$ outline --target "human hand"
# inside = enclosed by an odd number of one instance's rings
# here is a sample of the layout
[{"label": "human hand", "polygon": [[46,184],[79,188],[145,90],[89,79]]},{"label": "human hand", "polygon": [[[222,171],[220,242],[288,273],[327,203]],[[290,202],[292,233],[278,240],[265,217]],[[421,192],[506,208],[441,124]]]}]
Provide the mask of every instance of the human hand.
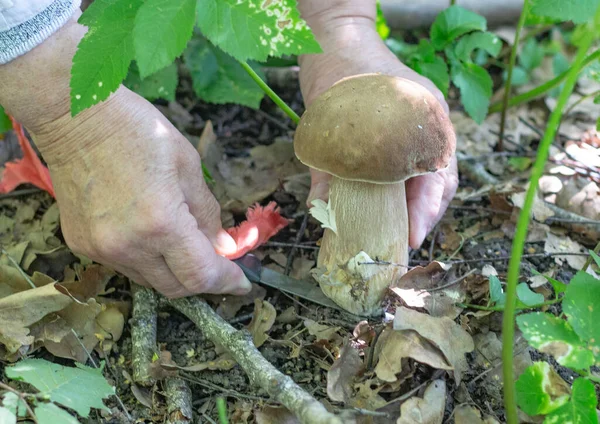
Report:
[{"label": "human hand", "polygon": [[[448,107],[443,95],[430,80],[418,74],[400,62],[382,41],[375,29],[375,1],[347,0],[339,0],[325,3],[315,0],[301,0],[299,4],[303,15],[313,30],[325,53],[317,55],[305,55],[300,58],[300,80],[303,97],[307,106],[317,97],[342,78],[358,74],[371,73],[379,73],[402,77],[419,83],[432,92],[448,113]],[[409,217],[409,243],[412,248],[419,248],[427,234],[442,217],[455,193],[458,185],[458,174],[455,156],[449,167],[434,174],[429,174],[409,179],[406,183],[407,204]],[[311,169],[312,180],[308,203],[317,198],[327,200],[331,175]]]}]

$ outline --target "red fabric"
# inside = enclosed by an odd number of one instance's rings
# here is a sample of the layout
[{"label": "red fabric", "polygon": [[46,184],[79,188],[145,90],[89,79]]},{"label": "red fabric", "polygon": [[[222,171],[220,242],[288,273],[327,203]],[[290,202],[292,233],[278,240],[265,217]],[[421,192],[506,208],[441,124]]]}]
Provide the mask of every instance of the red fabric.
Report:
[{"label": "red fabric", "polygon": [[5,168],[0,183],[0,193],[7,193],[14,190],[19,185],[28,183],[48,192],[55,198],[55,195],[51,180],[49,171],[42,163],[25,135],[22,125],[18,123],[10,116],[13,127],[18,139],[21,148],[23,152],[23,158],[5,164]]},{"label": "red fabric", "polygon": [[280,215],[279,210],[275,202],[270,202],[266,207],[262,207],[257,204],[253,207],[249,208],[246,215],[247,220],[234,227],[227,230],[236,242],[238,249],[235,254],[228,255],[228,259],[236,259],[263,244],[289,224],[289,221]]}]

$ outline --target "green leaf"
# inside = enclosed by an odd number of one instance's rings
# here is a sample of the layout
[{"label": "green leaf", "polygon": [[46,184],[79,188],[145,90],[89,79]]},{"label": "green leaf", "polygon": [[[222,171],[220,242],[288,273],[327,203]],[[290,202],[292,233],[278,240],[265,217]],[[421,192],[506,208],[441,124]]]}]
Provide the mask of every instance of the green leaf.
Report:
[{"label": "green leaf", "polygon": [[[12,392],[6,392],[4,395],[2,404],[9,410],[14,414],[24,418],[27,414],[26,405],[24,401],[18,396]],[[0,423],[2,423],[1,419]]]},{"label": "green leaf", "polygon": [[136,14],[143,1],[139,0],[116,0],[105,8],[103,13],[96,20],[79,44],[78,49],[74,56],[70,82],[71,92],[71,113],[73,117],[83,110],[105,99],[118,88],[127,75],[134,53],[132,34]]},{"label": "green leaf", "polygon": [[527,414],[532,416],[550,413],[563,405],[568,401],[569,395],[569,387],[555,371],[545,362],[536,362],[524,371],[516,382],[517,400],[518,406]]},{"label": "green leaf", "polygon": [[542,352],[550,354],[556,359],[559,364],[577,370],[581,370],[588,369],[594,362],[594,358],[592,353],[567,322],[550,314],[537,312],[520,315],[517,318],[517,323],[519,328],[530,345]]},{"label": "green leaf", "polygon": [[545,54],[545,51],[534,38],[529,38],[525,43],[519,55],[519,63],[522,67],[528,71],[531,71],[536,68],[541,64]]},{"label": "green leaf", "polygon": [[521,172],[526,170],[529,169],[532,164],[532,158],[528,157],[512,157],[508,159],[508,163],[516,170]]},{"label": "green leaf", "polygon": [[[596,126],[596,130],[600,132],[600,116],[598,119],[597,117]],[[596,101],[596,99],[594,99],[594,102],[597,103],[600,103],[600,95],[599,97],[599,101],[597,102]]]},{"label": "green leaf", "polygon": [[556,53],[552,59],[552,67],[554,75],[557,76],[567,71],[570,67],[570,63],[564,54],[560,53]]},{"label": "green leaf", "polygon": [[320,53],[321,49],[309,28],[298,12],[295,0],[266,1],[262,0],[198,0],[198,25],[203,34],[214,44],[238,60],[245,61],[249,59],[263,61],[269,56],[278,56],[297,54]]},{"label": "green leaf", "polygon": [[600,325],[597,324],[600,322],[600,281],[583,271],[579,271],[572,279],[566,290],[562,306],[563,311],[566,315],[570,324],[581,339],[589,343],[590,347],[596,358],[596,362],[600,364]]},{"label": "green leaf", "polygon": [[0,134],[1,134],[12,129],[12,124],[8,116],[5,112],[2,106],[0,106]]},{"label": "green leaf", "polygon": [[589,250],[589,253],[595,262],[598,266],[599,268],[600,266],[600,256],[593,251],[594,250]]},{"label": "green leaf", "polygon": [[140,77],[138,67],[132,62],[127,78],[124,82],[124,85],[147,99],[151,101],[160,98],[171,101],[175,100],[175,95],[178,82],[178,72],[177,65],[174,63],[167,67],[144,79]]},{"label": "green leaf", "polygon": [[558,280],[555,279],[546,275],[540,273],[536,270],[532,268],[531,272],[536,275],[540,275],[544,277],[553,287],[556,297],[560,294],[565,292],[567,288],[567,285]]},{"label": "green leaf", "polygon": [[380,0],[377,0],[377,7],[376,24],[376,28],[378,33],[383,40],[387,39],[389,36],[391,31],[386,21],[385,17],[381,8]]},{"label": "green leaf", "polygon": [[[185,62],[191,74],[195,92],[199,97],[208,102],[217,103],[236,103],[257,109],[263,97],[264,93],[237,61],[213,45],[207,40],[202,37],[194,37],[184,53]],[[263,80],[264,76],[255,68]]]},{"label": "green leaf", "polygon": [[196,9],[196,0],[145,0],[136,17],[133,33],[133,41],[135,49],[135,58],[139,68],[141,77],[145,78],[172,63],[184,50],[193,32]]},{"label": "green leaf", "polygon": [[517,286],[517,296],[520,301],[526,306],[530,306],[538,304],[544,302],[544,298],[542,294],[536,293],[532,291],[526,283],[522,283]]},{"label": "green leaf", "polygon": [[596,406],[598,401],[593,383],[586,379],[582,378],[578,378],[573,382],[572,393],[570,401],[547,416],[543,424],[598,424],[598,418],[596,410]]},{"label": "green leaf", "polygon": [[108,384],[102,374],[102,370],[89,367],[76,363],[77,368],[65,367],[40,359],[27,359],[5,369],[6,374],[9,378],[24,381],[32,385],[43,394],[48,395],[52,401],[74,410],[82,417],[88,417],[91,408],[109,410],[101,400],[114,394],[116,390]]},{"label": "green leaf", "polygon": [[472,54],[475,49],[482,49],[494,57],[498,55],[502,46],[501,40],[494,34],[487,32],[473,32],[475,33],[468,34],[461,38],[457,43],[455,49],[456,56],[462,61],[467,62],[472,62],[471,57]]},{"label": "green leaf", "polygon": [[[520,66],[516,65],[513,69],[511,84],[513,86],[520,86],[525,84],[529,82],[530,78],[528,72]],[[503,80],[505,83],[507,79],[507,73],[505,69],[502,74]]]},{"label": "green leaf", "polygon": [[431,27],[430,36],[432,43],[436,50],[441,50],[461,35],[477,30],[481,31],[485,31],[487,27],[486,19],[476,13],[456,5],[447,8],[438,14]]},{"label": "green leaf", "polygon": [[415,61],[411,64],[411,68],[415,70],[415,71],[431,80],[444,95],[446,97],[448,92],[450,79],[448,71],[448,66],[444,60],[444,59],[438,56],[434,56],[431,62],[421,61]]},{"label": "green leaf", "polygon": [[531,12],[536,15],[557,19],[561,21],[566,21],[571,20],[576,23],[581,23],[586,22],[593,16],[600,4],[600,0],[533,0],[531,6]]},{"label": "green leaf", "polygon": [[14,412],[8,409],[9,408],[1,407],[0,405],[0,423],[5,424],[16,424],[17,422],[17,417]]},{"label": "green leaf", "polygon": [[501,283],[497,276],[491,275],[489,278],[489,282],[490,300],[494,305],[499,306],[504,306],[505,302],[505,295],[503,291]]},{"label": "green leaf", "polygon": [[454,84],[460,89],[461,97],[461,101],[466,111],[478,124],[482,123],[487,115],[491,96],[493,83],[491,78],[485,69],[477,65],[468,63],[454,63],[451,69],[451,77]]},{"label": "green leaf", "polygon": [[96,0],[90,3],[90,4],[83,13],[77,21],[82,25],[89,26],[94,25],[102,14],[103,14],[107,7],[119,1],[120,0]]},{"label": "green leaf", "polygon": [[38,419],[38,424],[79,424],[78,420],[66,411],[60,408],[52,403],[41,403],[34,410],[35,414]]}]

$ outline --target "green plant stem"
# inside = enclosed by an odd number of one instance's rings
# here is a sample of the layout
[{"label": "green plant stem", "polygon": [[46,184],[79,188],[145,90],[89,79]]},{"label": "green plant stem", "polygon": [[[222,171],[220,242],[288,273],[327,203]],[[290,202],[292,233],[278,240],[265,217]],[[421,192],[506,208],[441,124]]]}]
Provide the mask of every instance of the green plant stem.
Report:
[{"label": "green plant stem", "polygon": [[[505,310],[505,306],[486,306],[470,304],[458,303],[455,305],[462,308],[469,308],[478,310],[489,311],[497,311],[501,312]],[[520,311],[523,310],[536,309],[547,306],[562,302],[562,298],[559,299],[555,299],[541,303],[523,307],[516,307],[516,310]]]},{"label": "green plant stem", "polygon": [[265,93],[277,106],[281,108],[286,115],[296,124],[298,124],[301,118],[284,102],[252,68],[248,63],[244,62],[240,62],[241,65],[251,77]]},{"label": "green plant stem", "polygon": [[[586,271],[588,267],[592,264],[593,258],[591,254],[590,254],[586,260],[582,269],[582,271]],[[600,242],[598,242],[593,251],[597,254],[600,254]]]},{"label": "green plant stem", "polygon": [[217,397],[216,400],[216,405],[218,413],[220,424],[229,424],[228,418],[227,415],[227,407],[225,399],[222,397]]},{"label": "green plant stem", "polygon": [[514,238],[507,277],[506,296],[506,301],[503,319],[502,338],[503,379],[504,383],[504,401],[506,413],[507,424],[518,424],[515,382],[513,372],[513,342],[514,344],[516,302],[517,298],[516,290],[520,274],[520,266],[527,234],[530,217],[540,177],[542,176],[549,152],[550,146],[558,128],[563,110],[576,83],[578,75],[584,65],[585,56],[592,43],[594,32],[590,28],[580,44],[575,59],[570,68],[555,108],[551,113],[546,130],[538,148],[537,157],[532,172],[524,204],[519,216]]},{"label": "green plant stem", "polygon": [[[571,69],[569,69],[556,77],[537,87],[536,87],[529,91],[513,97],[508,100],[508,107],[512,107],[521,104],[526,103],[542,95],[548,91],[560,85],[570,73]],[[579,72],[596,60],[600,58],[600,49],[585,58],[579,71]],[[490,114],[502,111],[503,103],[500,101],[491,105],[489,111]]]},{"label": "green plant stem", "polygon": [[498,140],[496,146],[496,151],[503,151],[503,145],[505,125],[506,116],[511,89],[513,71],[516,61],[517,52],[519,44],[520,36],[523,27],[524,27],[528,11],[529,0],[524,0],[522,11],[517,26],[515,36],[511,52],[505,85],[503,98],[499,134]]}]

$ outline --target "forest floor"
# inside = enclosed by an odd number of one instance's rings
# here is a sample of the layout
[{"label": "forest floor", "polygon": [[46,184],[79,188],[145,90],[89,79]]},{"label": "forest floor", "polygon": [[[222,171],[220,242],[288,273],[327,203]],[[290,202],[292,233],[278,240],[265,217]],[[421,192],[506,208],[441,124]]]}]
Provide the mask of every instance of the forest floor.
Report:
[{"label": "forest floor", "polygon": [[[409,272],[389,295],[386,308],[390,314],[408,307],[435,318],[431,321],[416,319],[401,337],[382,319],[358,322],[354,317],[291,297],[273,289],[256,287],[248,297],[206,296],[222,316],[238,329],[249,325],[252,320],[270,323],[254,330],[262,334],[260,351],[268,360],[332,410],[353,409],[360,422],[395,423],[401,411],[406,418],[414,410],[443,416],[443,423],[503,423],[501,363],[501,313],[460,306],[456,303],[490,306],[499,294],[490,293],[490,275],[505,281],[513,234],[538,143],[554,100],[550,97],[509,110],[504,152],[494,152],[500,117],[494,114],[478,126],[452,103],[452,118],[458,137],[460,187],[448,210],[421,248],[410,253]],[[225,228],[243,220],[248,206],[275,201],[291,224],[254,253],[266,267],[306,280],[315,264],[322,228],[308,213],[305,202],[310,182],[308,169],[297,161],[292,148],[293,124],[267,99],[257,111],[234,105],[210,105],[197,101],[184,79],[176,102],[157,105],[197,148],[215,181],[210,185],[221,204]],[[135,422],[164,422],[166,414],[161,383],[150,389],[136,386],[131,380],[130,295],[128,280],[69,251],[61,236],[56,205],[50,196],[36,190],[22,189],[0,197],[0,241],[4,253],[0,259],[0,276],[18,279],[11,258],[36,281],[82,282],[96,289],[95,300],[114,312],[102,336],[97,332],[97,316],[76,315],[78,332],[108,363],[106,375]],[[540,187],[522,263],[522,279],[534,299],[552,300],[552,287],[533,270],[566,283],[584,265],[586,254],[600,238],[600,144],[590,98],[573,108],[563,121]],[[251,385],[243,370],[233,364],[183,315],[161,303],[158,321],[158,349],[180,367],[179,375],[190,385],[197,422],[218,422],[215,398],[225,396],[231,423],[294,423],[292,416],[270,399],[266,392]],[[63,357],[87,360],[76,343],[58,344],[47,334],[22,353],[69,364]],[[299,113],[303,112],[296,71],[287,69],[270,72],[272,86]],[[515,373],[519,373],[536,360],[550,361],[568,382],[574,375],[531,347],[517,334],[515,349]],[[121,405],[111,399],[112,415],[98,413],[90,422],[127,423]],[[0,159],[4,162],[19,154],[10,142],[1,144]],[[19,283],[8,287],[0,277],[0,296],[16,292]],[[574,222],[570,212],[586,217],[587,221]],[[522,416],[523,422],[542,422],[538,419]],[[596,91],[591,82],[582,90]]]}]

